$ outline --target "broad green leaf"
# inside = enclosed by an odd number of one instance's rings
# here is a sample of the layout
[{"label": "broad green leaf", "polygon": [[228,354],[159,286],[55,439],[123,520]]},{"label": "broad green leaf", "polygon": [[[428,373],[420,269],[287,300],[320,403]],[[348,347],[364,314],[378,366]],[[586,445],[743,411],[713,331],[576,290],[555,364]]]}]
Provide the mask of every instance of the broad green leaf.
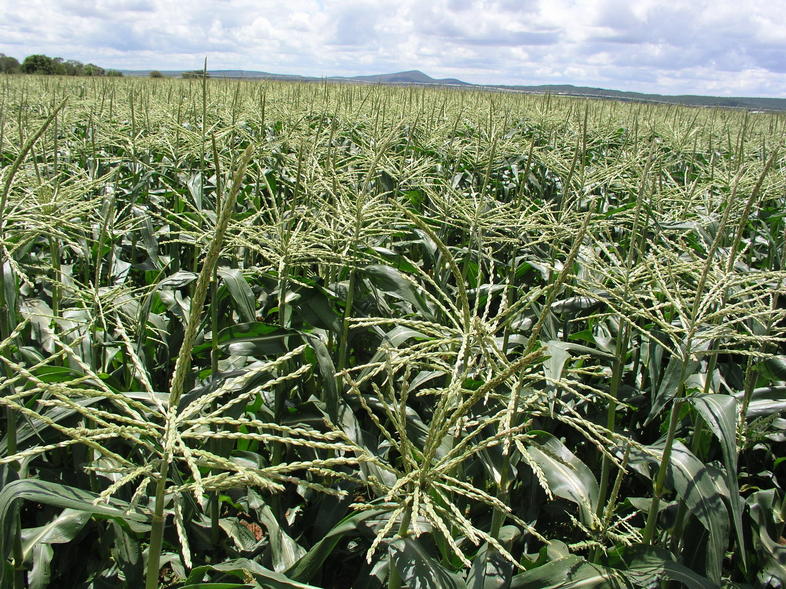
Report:
[{"label": "broad green leaf", "polygon": [[324,388],[324,393],[321,400],[325,403],[325,407],[328,415],[333,422],[337,424],[338,418],[339,394],[337,387],[335,372],[335,366],[332,358],[326,346],[318,335],[305,333],[303,337],[309,344],[314,352]]},{"label": "broad green leaf", "polygon": [[215,565],[207,565],[194,568],[186,580],[187,585],[197,583],[210,571],[215,571],[245,580],[252,576],[259,586],[260,585],[266,589],[320,589],[320,588],[293,580],[283,574],[268,569],[249,559],[242,558],[228,561]]},{"label": "broad green leaf", "polygon": [[306,554],[306,551],[299,545],[282,529],[273,513],[268,505],[264,505],[261,509],[256,510],[260,522],[264,525],[267,530],[271,550],[272,562],[274,570],[279,573],[285,571],[291,567],[301,558]]},{"label": "broad green leaf", "polygon": [[610,559],[610,564],[619,568],[621,573],[631,581],[636,587],[647,587],[655,585],[660,581],[667,579],[680,582],[688,589],[712,589],[718,586],[687,567],[676,561],[672,553],[660,547],[644,545],[629,546],[618,553],[613,553]]},{"label": "broad green leaf", "polygon": [[286,572],[288,576],[299,581],[307,582],[319,571],[343,537],[359,530],[360,523],[388,512],[384,510],[369,510],[355,513],[345,518],[334,527]]},{"label": "broad green leaf", "polygon": [[[652,399],[650,412],[644,425],[648,424],[659,415],[662,410],[677,392],[680,385],[680,378],[682,374],[682,361],[676,357],[671,357],[666,368],[657,391]],[[695,372],[700,363],[691,360],[685,368],[685,374],[686,378]]]},{"label": "broad green leaf", "polygon": [[466,589],[466,585],[460,576],[447,569],[428,554],[418,540],[409,538],[398,538],[389,545],[391,566],[395,566],[403,582],[408,589]]},{"label": "broad green leaf", "polygon": [[179,589],[255,589],[261,586],[257,583],[250,585],[247,583],[190,583],[187,585],[182,585]]},{"label": "broad green leaf", "polygon": [[[284,342],[286,338],[298,335],[296,331],[281,328],[281,327],[260,322],[250,322],[233,325],[220,331],[218,335],[218,342],[220,347],[227,347],[232,354],[241,355],[264,356],[276,356],[287,352]],[[194,347],[194,355],[206,352],[210,349],[210,342]]]},{"label": "broad green leaf", "polygon": [[222,267],[217,268],[216,272],[223,282],[235,303],[235,307],[243,322],[254,322],[256,318],[256,301],[250,286],[239,269],[235,268]]},{"label": "broad green leaf", "polygon": [[255,536],[241,520],[235,517],[227,517],[219,519],[219,526],[229,537],[237,548],[239,550],[248,552],[252,550],[257,546],[258,542]]},{"label": "broad green leaf", "polygon": [[186,184],[195,204],[196,209],[200,211],[202,210],[202,201],[204,189],[201,173],[196,173],[189,177]]},{"label": "broad green leaf", "polygon": [[50,544],[43,543],[33,546],[33,566],[28,576],[29,589],[46,589],[50,587],[51,579],[51,564],[54,554],[54,550]]},{"label": "broad green leaf", "polygon": [[775,529],[775,518],[779,517],[782,499],[778,498],[774,488],[753,493],[747,500],[751,517],[755,524],[752,530],[752,536],[753,544],[763,561],[763,565],[757,575],[759,582],[766,587],[773,581],[781,583],[786,579],[786,547],[773,539],[770,531]]},{"label": "broad green leaf", "polygon": [[[0,560],[8,558],[13,544],[14,522],[19,510],[19,501],[23,499],[61,508],[72,509],[113,518],[119,521],[145,523],[149,520],[148,516],[136,512],[130,504],[117,499],[111,499],[106,503],[93,503],[98,499],[98,495],[78,488],[35,479],[24,479],[10,482],[0,490]],[[0,576],[0,584],[4,581]]]},{"label": "broad green leaf", "polygon": [[298,292],[298,296],[294,299],[293,304],[299,311],[299,319],[313,327],[329,330],[334,333],[339,333],[341,325],[340,317],[331,303],[327,295],[321,290],[315,287],[310,288],[301,288]]},{"label": "broad green leaf", "polygon": [[746,554],[742,524],[742,501],[739,495],[737,464],[737,424],[738,408],[736,400],[733,396],[718,394],[692,396],[689,400],[700,414],[720,443],[723,454],[726,471],[726,483],[729,488],[729,501],[733,520],[737,536],[738,551],[745,567],[746,565]]},{"label": "broad green leaf", "polygon": [[422,296],[417,291],[412,283],[406,279],[402,273],[396,269],[386,265],[375,264],[366,266],[363,270],[363,274],[368,278],[375,287],[402,300],[409,302],[422,318],[427,319],[432,315]]},{"label": "broad green leaf", "polygon": [[22,529],[22,545],[24,557],[27,558],[37,544],[53,544],[70,542],[84,527],[91,517],[89,512],[71,509],[65,509],[44,526]]},{"label": "broad green leaf", "polygon": [[760,387],[753,390],[748,408],[746,417],[750,418],[770,415],[781,412],[786,411],[786,386],[780,385],[774,386]]},{"label": "broad green leaf", "polygon": [[[729,539],[729,516],[723,497],[728,498],[728,490],[719,481],[709,467],[696,458],[683,443],[677,440],[673,444],[670,464],[667,473],[670,481],[677,494],[685,503],[688,509],[701,523],[709,533],[709,541],[706,554],[708,574],[713,582],[720,582],[721,565]],[[663,440],[648,449],[659,457],[657,458],[649,454],[643,455],[631,451],[631,456],[636,458],[630,462],[647,462],[657,465],[663,452]],[[646,470],[636,469],[645,474]]]},{"label": "broad green leaf", "polygon": [[546,564],[514,576],[508,589],[541,589],[616,588],[626,586],[624,577],[617,571],[591,564],[579,556],[572,555]]},{"label": "broad green leaf", "polygon": [[[65,420],[75,416],[78,412],[74,409],[56,406],[38,414],[43,418],[32,417],[20,422],[17,431],[17,443],[20,444],[31,438],[38,436],[45,436],[45,431],[49,428],[51,423],[61,424]],[[85,399],[76,399],[73,404],[84,407],[88,407],[102,400],[102,397],[94,397]],[[7,439],[4,435],[0,442],[0,457],[6,456],[7,450]],[[69,379],[74,377],[71,370],[62,368],[70,373]]]},{"label": "broad green leaf", "polygon": [[560,440],[545,432],[539,432],[537,442],[531,442],[527,449],[542,470],[553,494],[573,502],[579,506],[583,519],[587,525],[591,524],[593,506],[596,504],[599,490],[597,482],[591,470],[566,447]]},{"label": "broad green leaf", "polygon": [[156,289],[181,288],[189,284],[198,278],[197,273],[181,270],[179,270],[170,276],[162,280],[156,285]]},{"label": "broad green leaf", "polygon": [[[472,560],[472,565],[466,581],[468,589],[507,589],[513,574],[514,569],[512,563],[486,542]],[[508,544],[520,535],[520,530],[514,526],[502,526],[498,540],[504,544]]]}]

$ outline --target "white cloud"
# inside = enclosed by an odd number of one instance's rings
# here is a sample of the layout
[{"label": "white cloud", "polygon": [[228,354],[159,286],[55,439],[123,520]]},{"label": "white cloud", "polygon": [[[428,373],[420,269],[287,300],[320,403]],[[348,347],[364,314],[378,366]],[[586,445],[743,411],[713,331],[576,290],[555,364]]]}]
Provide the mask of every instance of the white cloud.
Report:
[{"label": "white cloud", "polygon": [[199,67],[206,55],[211,68],[238,68],[321,76],[379,73],[418,68],[435,77],[457,77],[471,82],[523,84],[566,83],[653,92],[786,96],[786,2],[767,0],[557,0],[287,0],[65,0],[0,0],[0,52],[21,58],[34,52],[91,62],[107,67],[125,68],[188,69]]}]

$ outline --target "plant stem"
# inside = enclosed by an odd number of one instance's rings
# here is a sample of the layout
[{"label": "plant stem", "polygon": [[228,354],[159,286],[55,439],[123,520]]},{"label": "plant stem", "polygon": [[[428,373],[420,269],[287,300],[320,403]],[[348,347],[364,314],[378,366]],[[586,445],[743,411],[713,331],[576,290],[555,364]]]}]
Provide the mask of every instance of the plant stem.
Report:
[{"label": "plant stem", "polygon": [[[401,589],[402,580],[399,571],[393,563],[392,556],[389,559],[389,566],[388,589]],[[411,503],[408,503],[403,513],[397,536],[402,539],[407,537],[409,526],[411,521],[412,509]]]},{"label": "plant stem", "polygon": [[685,356],[682,361],[678,389],[673,400],[669,418],[669,425],[660,464],[653,487],[653,495],[643,535],[643,544],[652,544],[654,537],[660,503],[664,490],[666,477],[669,467],[673,444],[675,438],[679,413],[679,409],[681,405],[680,399],[684,391],[684,386],[689,358]]},{"label": "plant stem", "polygon": [[190,372],[191,362],[191,355],[208,289],[222,248],[224,237],[242,182],[245,170],[253,154],[253,146],[249,146],[245,151],[235,173],[232,187],[222,208],[221,214],[218,218],[214,235],[201,269],[189,311],[189,316],[182,344],[176,361],[175,370],[170,387],[169,406],[163,440],[164,444],[163,454],[160,460],[159,473],[156,489],[149,548],[146,581],[146,589],[153,589],[157,588],[165,519],[164,514],[164,504],[167,476],[174,449],[170,446],[171,430],[177,427],[175,421],[186,378]]}]

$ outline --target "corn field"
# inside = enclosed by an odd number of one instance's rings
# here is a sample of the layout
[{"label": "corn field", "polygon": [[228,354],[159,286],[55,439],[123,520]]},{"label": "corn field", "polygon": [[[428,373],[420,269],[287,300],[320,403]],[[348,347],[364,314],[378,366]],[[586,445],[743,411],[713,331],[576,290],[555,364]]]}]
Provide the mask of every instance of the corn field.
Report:
[{"label": "corn field", "polygon": [[786,153],[786,115],[433,88],[206,80],[74,79],[0,76],[0,434],[0,587],[358,588],[781,587],[786,583],[786,419]]}]

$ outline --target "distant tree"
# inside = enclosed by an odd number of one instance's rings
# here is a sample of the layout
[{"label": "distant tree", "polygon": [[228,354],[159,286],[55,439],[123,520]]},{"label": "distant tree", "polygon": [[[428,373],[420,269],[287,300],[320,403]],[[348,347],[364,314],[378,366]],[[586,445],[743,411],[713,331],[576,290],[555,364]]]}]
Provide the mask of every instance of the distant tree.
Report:
[{"label": "distant tree", "polygon": [[0,53],[0,73],[12,74],[20,72],[20,65],[17,59],[13,57]]},{"label": "distant tree", "polygon": [[61,57],[55,57],[50,59],[52,59],[53,69],[53,73],[56,75],[67,75],[67,70],[64,59]]},{"label": "distant tree", "polygon": [[0,73],[5,72],[7,67],[14,71],[14,63],[23,73],[45,75],[90,76],[104,76],[121,77],[122,73],[116,70],[106,70],[92,63],[85,64],[76,60],[65,60],[59,56],[54,58],[39,54],[27,56],[21,65],[14,59],[0,54]]},{"label": "distant tree", "polygon": [[53,58],[40,54],[35,54],[26,57],[21,65],[21,72],[29,74],[33,74],[52,75],[56,74],[60,64],[56,62]]},{"label": "distant tree", "polygon": [[210,77],[209,73],[208,73],[203,70],[194,70],[192,71],[187,71],[182,73],[182,78],[187,79],[197,79],[208,78]]},{"label": "distant tree", "polygon": [[149,77],[152,78],[162,78],[164,77],[162,73],[157,70],[153,70],[149,72]]},{"label": "distant tree", "polygon": [[103,76],[107,74],[104,69],[91,63],[89,63],[84,66],[83,72],[85,76]]},{"label": "distant tree", "polygon": [[79,76],[84,75],[84,64],[76,60],[65,60],[61,65],[64,71],[62,74],[72,76]]}]

